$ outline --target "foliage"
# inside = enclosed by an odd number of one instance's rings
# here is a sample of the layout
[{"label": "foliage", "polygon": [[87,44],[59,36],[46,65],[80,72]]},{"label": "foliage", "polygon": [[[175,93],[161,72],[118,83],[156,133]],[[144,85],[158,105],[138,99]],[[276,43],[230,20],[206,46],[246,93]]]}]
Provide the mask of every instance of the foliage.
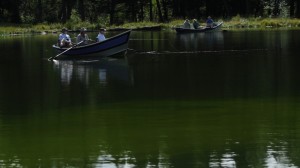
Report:
[{"label": "foliage", "polygon": [[19,0],[11,0],[9,1],[0,1],[0,23],[2,23],[0,29],[1,33],[9,33],[51,31],[59,31],[63,26],[75,31],[85,26],[88,30],[97,30],[101,28],[119,27],[134,28],[149,26],[161,25],[165,27],[176,27],[182,24],[185,18],[191,19],[196,18],[203,24],[205,19],[209,15],[216,19],[225,20],[224,27],[231,28],[253,28],[276,27],[299,27],[299,20],[294,18],[300,18],[300,0],[201,0],[190,0],[188,4],[185,0],[90,0],[27,0],[23,1]]},{"label": "foliage", "polygon": [[174,20],[173,20],[168,23],[169,27],[178,27],[182,25],[183,24],[183,20],[181,19],[176,19]]},{"label": "foliage", "polygon": [[148,22],[146,21],[166,23],[175,18],[192,18],[205,19],[208,15],[219,18],[229,19],[234,16],[233,20],[239,21],[239,17],[267,17],[300,18],[300,0],[222,0],[189,0],[188,4],[185,0],[97,0],[27,0],[23,1],[19,0],[11,0],[9,1],[0,1],[0,22],[9,23],[27,23],[31,24],[42,23],[66,23],[70,28],[74,28],[73,24],[77,24],[80,22],[90,23],[92,27],[106,27],[110,25],[118,25],[130,22]]},{"label": "foliage", "polygon": [[150,22],[133,22],[131,23],[126,23],[122,25],[122,27],[127,28],[138,28],[150,26],[156,26],[161,25],[156,23]]}]

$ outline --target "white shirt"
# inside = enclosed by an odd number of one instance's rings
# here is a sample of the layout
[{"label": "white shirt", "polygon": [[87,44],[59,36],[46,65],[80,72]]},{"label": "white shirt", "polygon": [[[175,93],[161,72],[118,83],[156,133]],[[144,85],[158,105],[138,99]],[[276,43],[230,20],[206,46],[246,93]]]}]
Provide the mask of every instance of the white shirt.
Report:
[{"label": "white shirt", "polygon": [[105,34],[99,33],[97,37],[98,41],[99,42],[104,41],[106,39],[104,35]]},{"label": "white shirt", "polygon": [[59,41],[65,40],[69,42],[71,42],[71,39],[69,35],[67,34],[61,33],[59,36]]}]

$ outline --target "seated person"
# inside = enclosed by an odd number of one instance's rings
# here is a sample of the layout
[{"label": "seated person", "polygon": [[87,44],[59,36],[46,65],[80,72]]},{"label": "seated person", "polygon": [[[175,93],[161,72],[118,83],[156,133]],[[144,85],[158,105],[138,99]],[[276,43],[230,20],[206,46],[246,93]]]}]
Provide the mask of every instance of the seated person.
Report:
[{"label": "seated person", "polygon": [[85,28],[81,28],[80,30],[80,34],[78,34],[77,39],[77,44],[81,42],[80,46],[81,45],[87,45],[89,41],[89,38],[87,34],[86,33],[86,29]]},{"label": "seated person", "polygon": [[183,28],[191,29],[190,28],[190,23],[188,19],[186,19],[183,24]]},{"label": "seated person", "polygon": [[96,38],[97,42],[100,42],[106,40],[105,35],[104,35],[106,30],[102,28],[101,28],[97,37]]},{"label": "seated person", "polygon": [[193,25],[194,29],[198,29],[200,26],[199,22],[195,19],[193,19]]},{"label": "seated person", "polygon": [[212,18],[210,17],[212,16],[208,16],[208,17],[206,21],[206,27],[212,28],[214,26],[214,22]]},{"label": "seated person", "polygon": [[63,27],[62,32],[59,36],[58,42],[58,46],[62,48],[65,47],[70,47],[72,44],[71,39],[69,35],[67,33],[68,30],[65,28],[64,29]]}]

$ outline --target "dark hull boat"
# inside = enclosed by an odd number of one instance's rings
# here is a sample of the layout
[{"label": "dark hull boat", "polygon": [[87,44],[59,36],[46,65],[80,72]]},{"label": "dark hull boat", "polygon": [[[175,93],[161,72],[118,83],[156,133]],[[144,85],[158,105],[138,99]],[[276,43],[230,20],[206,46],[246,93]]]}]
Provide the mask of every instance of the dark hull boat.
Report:
[{"label": "dark hull boat", "polygon": [[84,58],[90,57],[92,56],[103,57],[115,55],[119,53],[125,52],[128,48],[128,43],[131,30],[130,30],[123,33],[117,35],[113,37],[106,39],[105,41],[99,42],[94,43],[82,46],[77,46],[73,48],[61,48],[56,45],[52,45],[54,46],[52,47],[58,51],[58,53],[64,53],[58,57],[55,57],[55,59],[70,58],[79,58],[77,57]]},{"label": "dark hull boat", "polygon": [[208,27],[197,29],[180,28],[175,28],[176,32],[179,33],[195,33],[208,32],[215,31],[220,29],[223,23],[224,22],[221,22],[216,25],[212,27]]}]

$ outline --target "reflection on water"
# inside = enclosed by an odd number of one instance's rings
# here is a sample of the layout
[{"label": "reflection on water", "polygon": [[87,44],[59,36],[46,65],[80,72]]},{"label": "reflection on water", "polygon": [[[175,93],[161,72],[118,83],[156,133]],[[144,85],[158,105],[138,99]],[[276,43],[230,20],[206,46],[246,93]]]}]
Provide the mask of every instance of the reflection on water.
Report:
[{"label": "reflection on water", "polygon": [[[258,162],[265,162],[260,166],[273,168],[274,167],[298,167],[293,162],[288,155],[289,155],[288,148],[289,148],[287,142],[280,142],[278,143],[268,142],[273,145],[267,146],[266,151],[262,156],[258,153],[257,154],[252,156],[246,153],[246,156],[242,156],[240,155],[244,153],[236,153],[230,150],[234,150],[232,149],[226,149],[223,153],[219,153],[215,151],[211,152],[209,162],[209,167],[215,168],[220,167],[226,167],[231,168],[240,167],[239,165],[243,164],[240,159],[241,157],[246,157],[244,158],[249,167],[259,167],[260,163]],[[251,157],[255,157],[259,159],[256,160],[252,160]],[[251,164],[251,161],[255,161],[253,162]],[[262,158],[260,160],[259,157],[260,157]],[[252,151],[247,151],[250,152]]]},{"label": "reflection on water", "polygon": [[288,144],[287,142],[279,142],[279,144],[273,144],[275,143],[271,141],[269,146],[267,146],[267,149],[265,163],[266,167],[299,167],[295,165],[289,157]]},{"label": "reflection on water", "polygon": [[126,62],[126,60],[122,59],[102,59],[100,60],[90,60],[86,61],[80,60],[75,61],[61,60],[54,60],[53,63],[54,69],[56,69],[60,74],[61,83],[67,86],[71,84],[71,80],[78,80],[82,82],[85,86],[89,86],[91,82],[94,82],[96,76],[100,84],[104,87],[108,85],[108,75],[111,79],[126,82],[133,82],[131,78],[133,75],[129,75],[129,68]]},{"label": "reflection on water", "polygon": [[72,78],[73,70],[73,64],[71,63],[64,63],[66,62],[60,63],[59,61],[53,60],[55,68],[58,68],[60,71],[61,82],[66,85],[69,85]]},{"label": "reflection on water", "polygon": [[179,43],[180,43],[180,47],[179,49],[180,51],[184,50],[191,51],[203,51],[211,50],[209,51],[219,50],[223,50],[224,44],[224,36],[223,32],[210,32],[206,33],[193,33],[181,34],[177,34],[178,39],[176,40],[178,44]]},{"label": "reflection on water", "polygon": [[228,151],[227,153],[222,154],[221,158],[218,157],[216,153],[212,152],[211,156],[210,154],[210,158],[209,167],[211,168],[215,168],[222,167],[233,168],[237,167],[235,160],[236,154],[233,152]]},{"label": "reflection on water", "polygon": [[99,78],[100,84],[104,85],[104,87],[107,83],[107,80],[106,82],[107,78],[106,75],[107,77],[107,73],[106,69],[99,69]]},{"label": "reflection on water", "polygon": [[[130,154],[130,151],[125,151],[123,155],[122,153],[120,156],[120,158],[115,158],[111,155],[110,154],[106,154],[105,151],[101,151],[101,155],[97,158],[96,164],[93,164],[93,166],[98,167],[108,167],[112,168],[117,167],[135,167],[135,165],[134,163],[136,162],[135,158],[131,158]],[[125,154],[128,153],[129,153],[129,154]]]}]

